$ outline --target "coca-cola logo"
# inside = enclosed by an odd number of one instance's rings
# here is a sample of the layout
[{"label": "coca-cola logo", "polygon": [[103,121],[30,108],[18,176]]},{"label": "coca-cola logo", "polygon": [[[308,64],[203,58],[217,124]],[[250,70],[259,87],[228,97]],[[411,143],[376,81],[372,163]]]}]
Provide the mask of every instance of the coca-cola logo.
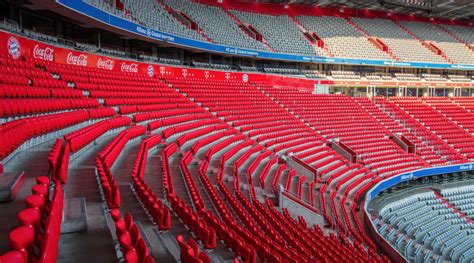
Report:
[{"label": "coca-cola logo", "polygon": [[103,69],[112,70],[114,66],[114,61],[110,59],[105,59],[99,58],[99,60],[97,62],[97,67]]},{"label": "coca-cola logo", "polygon": [[134,63],[130,64],[122,63],[121,67],[121,71],[124,72],[137,73],[138,71],[138,64]]},{"label": "coca-cola logo", "polygon": [[54,49],[50,47],[41,48],[38,44],[34,48],[34,58],[40,59],[48,61],[53,61],[54,59]]},{"label": "coca-cola logo", "polygon": [[87,66],[87,62],[88,56],[84,54],[76,55],[75,55],[71,52],[69,52],[67,58],[67,63],[69,64],[83,66]]}]

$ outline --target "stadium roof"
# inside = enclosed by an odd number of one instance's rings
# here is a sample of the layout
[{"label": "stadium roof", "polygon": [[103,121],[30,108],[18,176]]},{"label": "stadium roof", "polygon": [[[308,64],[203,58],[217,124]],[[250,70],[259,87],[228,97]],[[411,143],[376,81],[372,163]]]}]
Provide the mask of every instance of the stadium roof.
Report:
[{"label": "stadium roof", "polygon": [[404,13],[422,16],[435,17],[465,21],[474,21],[474,0],[387,0],[304,0],[238,0],[236,1],[243,2],[276,3],[296,5],[314,5],[324,7],[346,7],[356,9],[367,9],[391,12],[396,13]]}]

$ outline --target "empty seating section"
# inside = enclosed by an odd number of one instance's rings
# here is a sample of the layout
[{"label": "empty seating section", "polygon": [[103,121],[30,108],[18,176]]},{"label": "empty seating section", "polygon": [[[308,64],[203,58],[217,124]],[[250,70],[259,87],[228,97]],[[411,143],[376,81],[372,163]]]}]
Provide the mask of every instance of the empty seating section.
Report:
[{"label": "empty seating section", "polygon": [[386,53],[372,45],[364,35],[350,24],[344,18],[327,16],[298,16],[297,19],[303,26],[307,30],[314,33],[324,41],[328,49],[336,57],[365,59],[392,60]]},{"label": "empty seating section", "polygon": [[[70,162],[90,151],[97,150],[93,160],[105,222],[110,217],[111,234],[118,257],[125,262],[154,262],[158,252],[150,249],[146,233],[153,230],[154,235],[172,235],[181,230],[175,241],[182,262],[210,262],[213,255],[225,251],[245,262],[311,261],[341,262],[355,260],[385,263],[389,259],[378,253],[375,245],[365,233],[356,210],[365,191],[383,179],[400,173],[431,166],[465,162],[473,158],[474,143],[471,133],[474,100],[459,98],[392,98],[353,98],[343,95],[317,95],[291,87],[274,86],[270,82],[254,83],[232,80],[206,80],[187,78],[152,77],[142,74],[121,73],[41,61],[31,62],[28,57],[14,61],[0,54],[0,119],[0,158],[5,164],[18,152],[54,139],[47,161],[50,168],[49,177],[38,177],[26,202],[27,208],[19,213],[20,226],[9,233],[10,251],[0,257],[1,262],[20,258],[25,262],[54,262],[57,256],[63,210],[63,186],[72,183],[68,178]],[[402,253],[421,259],[443,257],[450,260],[472,261],[472,229],[467,227],[474,208],[468,202],[472,191],[462,190],[459,198],[454,191],[420,196],[415,201],[407,200],[407,207],[420,209],[426,214],[418,214],[398,204],[388,204],[378,219],[380,233],[392,243],[403,242]],[[318,54],[289,17],[233,12],[241,21],[252,25],[263,34],[269,45],[277,51],[301,54]],[[366,38],[342,18],[299,18],[303,24],[340,30],[342,37],[315,32],[337,50],[347,48],[351,57],[384,59],[385,54],[368,43]],[[183,30],[161,2],[141,1],[138,5],[127,0],[123,13],[101,1],[93,2],[99,7],[164,31]],[[222,26],[202,14],[211,11],[223,19],[231,19],[221,8],[194,3],[169,0],[165,3],[185,12],[203,27],[204,33],[215,41],[222,41]],[[303,218],[275,205],[281,191],[310,206],[324,218],[323,226],[310,227]],[[112,171],[120,155],[135,141],[140,141],[128,182],[119,181]],[[402,133],[418,147],[415,154],[407,154],[388,137]],[[359,157],[357,163],[351,163],[330,147],[338,141],[350,147]],[[315,179],[291,169],[288,161],[293,156],[316,170]],[[125,211],[122,192],[129,185],[141,211]],[[360,75],[350,71],[331,71],[333,78],[362,79]],[[408,239],[434,252],[430,254],[409,248]],[[159,157],[159,166],[146,168],[150,157]],[[286,47],[285,35],[299,39],[294,46]],[[131,213],[143,213],[151,220],[138,222]],[[239,45],[249,40],[246,35],[239,40],[228,40],[228,45]],[[284,25],[284,31],[275,33],[270,24]],[[421,219],[428,215],[435,219],[424,227]],[[322,73],[310,70],[302,73],[320,77]],[[462,237],[453,237],[455,228],[461,228]],[[228,24],[229,29],[243,34],[237,26]],[[106,143],[100,143],[108,135],[112,135]],[[434,236],[443,233],[445,240]],[[161,180],[157,187],[152,180]],[[388,75],[376,73],[382,79]],[[364,42],[368,48],[359,48]]]},{"label": "empty seating section", "polygon": [[474,113],[474,98],[470,97],[454,97],[450,99],[453,101],[461,107],[465,109],[467,111],[471,113]]},{"label": "empty seating section", "polygon": [[401,22],[402,25],[409,30],[419,38],[426,42],[432,43],[444,53],[448,59],[450,59],[454,62],[460,64],[474,64],[474,57],[473,53],[470,49],[437,26],[433,24],[429,24],[420,22]]},{"label": "empty seating section", "polygon": [[286,107],[300,117],[299,118],[319,131],[328,141],[339,140],[354,150],[357,154],[360,162],[364,164],[372,171],[379,175],[387,177],[408,170],[424,167],[425,163],[417,156],[412,156],[403,152],[404,151],[386,137],[392,135],[386,128],[382,126],[352,99],[349,97],[341,95],[313,95],[309,92],[301,91],[291,88],[283,88],[277,89],[269,89],[269,94],[275,98],[283,107]]},{"label": "empty seating section", "polygon": [[[274,50],[281,53],[286,53],[302,55],[311,55],[324,56],[323,50],[310,43],[305,37],[302,32],[294,22],[287,16],[282,15],[276,16],[245,12],[237,11],[231,11],[238,19],[246,25],[248,24],[257,30]],[[278,28],[274,26],[278,24]]]},{"label": "empty seating section", "polygon": [[469,132],[474,130],[474,119],[473,121],[474,114],[464,107],[461,106],[451,99],[446,98],[442,97],[424,97],[420,99],[439,112],[441,113]]},{"label": "empty seating section", "polygon": [[[197,40],[260,51],[269,51],[265,44],[257,40],[240,28],[241,23],[251,26],[259,32],[268,46],[275,52],[301,55],[332,56],[345,58],[381,60],[394,60],[422,62],[472,64],[474,60],[470,47],[473,43],[473,34],[470,28],[461,26],[437,25],[432,23],[412,22],[402,22],[385,19],[370,19],[354,17],[346,18],[331,16],[295,16],[296,21],[289,15],[272,15],[234,10],[230,10],[218,5],[212,5],[190,1],[168,0],[163,1],[147,0],[134,1],[130,0],[123,0],[124,9],[120,9],[108,1],[104,0],[85,0],[85,2],[109,13],[142,25],[167,33]],[[312,44],[302,33],[306,31],[313,32],[324,41],[324,49]],[[175,12],[179,17],[181,11],[198,25],[193,29],[175,16]],[[368,36],[380,39],[389,49],[388,53],[383,51],[370,42]],[[160,62],[171,64],[179,64],[178,60],[160,58]],[[436,48],[441,50],[448,60],[437,54]],[[433,43],[436,47],[431,52],[428,42]]]},{"label": "empty seating section", "polygon": [[126,0],[122,1],[124,8],[123,10],[116,9],[115,6],[110,5],[109,2],[102,0],[86,0],[86,2],[100,9],[136,23],[171,34],[203,41],[206,41],[198,32],[186,27],[173,17],[159,1],[149,0],[134,1]]},{"label": "empty seating section", "polygon": [[[468,161],[465,157],[457,152],[454,147],[450,146],[445,142],[436,134],[432,132],[415,118],[410,112],[406,112],[392,101],[389,101],[383,97],[374,97],[374,103],[375,105],[403,127],[417,137],[415,138],[408,136],[408,138],[412,138],[411,141],[416,144],[417,143],[416,138],[420,140],[439,155],[449,164],[464,162]],[[406,136],[408,134],[402,133]]]},{"label": "empty seating section", "polygon": [[396,57],[403,61],[433,62],[445,63],[442,57],[437,55],[426,48],[422,46],[421,42],[411,36],[391,20],[381,19],[349,18],[372,37],[377,37],[387,45]]},{"label": "empty seating section", "polygon": [[471,46],[474,42],[474,35],[471,27],[460,26],[448,25],[438,25],[441,27],[447,30],[456,37],[463,41],[467,46]]},{"label": "empty seating section", "polygon": [[[416,145],[416,150],[418,155],[424,160],[428,163],[433,166],[441,165],[445,165],[449,163],[449,161],[445,159],[446,154],[438,152],[431,146],[429,141],[423,138],[421,130],[417,133],[396,120],[392,117],[390,113],[385,111],[381,109],[379,105],[375,103],[367,97],[359,97],[354,99],[357,103],[375,119],[390,132],[394,135],[402,135],[409,139],[412,143]],[[432,137],[437,137],[432,134]]]},{"label": "empty seating section", "polygon": [[[474,147],[474,137],[464,128],[460,126],[461,124],[455,120],[457,114],[449,118],[428,105],[417,99],[412,97],[393,97],[392,101],[405,111],[414,117],[420,123],[432,132],[434,133],[446,143],[455,149],[466,158],[472,160],[474,157],[473,151]],[[469,125],[470,120],[465,120],[464,123]],[[463,120],[459,118],[459,122],[463,122]],[[455,108],[455,104],[450,106]]]},{"label": "empty seating section", "polygon": [[471,185],[457,188],[443,189],[420,193],[385,204],[379,208],[377,217],[374,216],[373,221],[380,234],[394,247],[407,258],[415,260],[431,261],[436,262],[442,261],[469,262],[474,259],[474,255],[471,249],[474,243],[474,232],[472,228],[473,224],[457,207],[472,209],[472,197],[474,189]]},{"label": "empty seating section", "polygon": [[[365,180],[371,178],[373,174],[369,173],[362,169],[360,165],[352,165],[345,175],[341,174],[330,179],[333,171],[348,165],[346,161],[329,148],[323,145],[324,139],[282,108],[269,99],[256,88],[241,82],[219,82],[178,79],[170,79],[171,84],[203,107],[207,107],[211,111],[244,134],[261,144],[278,156],[293,154],[297,155],[316,147],[319,151],[314,151],[307,155],[305,160],[319,170],[323,178],[319,179],[321,183],[332,182],[334,188],[337,182],[342,192],[350,193],[358,197],[365,189],[358,185],[361,181],[355,180],[361,178]],[[308,196],[312,193],[301,193],[301,189],[312,192],[314,184],[302,177],[296,175],[283,166],[276,167],[270,159],[265,166],[263,175],[259,178],[250,179],[251,173],[247,181],[253,184],[254,188],[259,185],[267,192],[269,187],[275,192],[279,183],[290,192],[300,197],[304,195]],[[326,200],[317,206],[326,218],[328,224],[334,226],[339,222],[337,218],[343,218],[342,210],[336,210],[325,204]],[[354,235],[364,235],[356,231],[357,223],[352,221],[345,224],[339,224],[342,229],[349,228]],[[367,187],[376,183],[379,179],[372,181],[368,180]],[[318,200],[310,205],[316,206]],[[302,184],[309,186],[302,188]]]},{"label": "empty seating section", "polygon": [[[183,11],[188,16],[196,22],[206,36],[210,38],[215,43],[256,50],[268,51],[267,50],[264,45],[260,42],[252,38],[242,31],[237,24],[223,9],[219,7],[196,3],[191,1],[167,0],[164,2],[176,11]],[[219,20],[219,24],[215,22]]]}]

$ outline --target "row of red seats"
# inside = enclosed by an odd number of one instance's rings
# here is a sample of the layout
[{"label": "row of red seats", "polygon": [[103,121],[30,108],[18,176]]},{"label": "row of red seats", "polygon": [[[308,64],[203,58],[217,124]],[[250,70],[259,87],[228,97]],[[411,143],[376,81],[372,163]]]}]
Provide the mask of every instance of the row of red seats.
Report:
[{"label": "row of red seats", "polygon": [[133,183],[133,187],[142,203],[153,218],[160,230],[168,230],[171,226],[171,218],[169,210],[146,183],[144,179],[144,175],[148,153],[149,150],[161,142],[161,135],[154,135],[142,141],[134,163],[131,175]]},{"label": "row of red seats", "polygon": [[110,129],[113,129],[124,126],[128,126],[131,122],[129,117],[116,117],[111,119],[101,121],[83,128],[79,130],[75,131],[64,136],[64,139],[69,143],[71,152],[76,152],[94,140],[102,135]]},{"label": "row of red seats", "polygon": [[149,251],[146,243],[142,236],[138,227],[134,222],[133,218],[129,212],[125,214],[123,219],[119,209],[112,209],[110,212],[113,219],[115,223],[116,232],[120,245],[121,250],[124,256],[125,263],[153,263],[155,262],[152,256]]},{"label": "row of red seats", "polygon": [[186,243],[182,235],[177,235],[176,240],[180,248],[181,254],[180,252],[181,262],[186,263],[211,263],[211,259],[209,257],[205,252],[201,252],[199,248],[199,246],[194,239],[190,238]]},{"label": "row of red seats", "polygon": [[206,160],[211,160],[212,156],[216,153],[220,151],[231,144],[238,141],[243,140],[248,138],[245,135],[241,134],[237,134],[236,136],[232,136],[212,146],[207,150],[206,155]]},{"label": "row of red seats", "polygon": [[112,108],[103,107],[101,108],[88,109],[89,117],[89,118],[94,119],[98,119],[102,118],[111,117],[115,116],[116,114],[115,110]]},{"label": "row of red seats", "polygon": [[163,109],[158,111],[154,111],[134,114],[133,117],[135,122],[139,123],[148,120],[152,120],[161,119],[169,117],[173,117],[182,115],[191,114],[201,113],[204,111],[203,110],[197,107],[191,108],[173,108],[174,104],[170,105],[164,105],[162,106],[167,106]]},{"label": "row of red seats", "polygon": [[95,160],[97,171],[98,176],[100,181],[100,185],[102,189],[107,206],[112,209],[116,208],[120,208],[121,202],[121,197],[120,193],[119,188],[109,168],[104,165],[98,156]]},{"label": "row of red seats", "polygon": [[19,119],[5,123],[0,126],[0,158],[4,158],[14,151],[17,148],[28,140],[34,137],[39,136],[80,123],[88,119],[88,115],[87,111],[80,110],[66,113],[53,114],[42,116]]},{"label": "row of red seats", "polygon": [[0,97],[3,98],[39,98],[43,97],[44,98],[51,97],[51,89],[35,87],[30,86],[8,85],[0,84]]},{"label": "row of red seats", "polygon": [[50,181],[48,177],[44,176],[36,177],[36,184],[31,188],[33,195],[28,196],[25,200],[27,208],[19,212],[17,217],[19,221],[20,226],[12,230],[9,234],[9,242],[11,251],[1,256],[0,257],[0,262],[10,263],[29,262],[34,262],[51,263],[56,262],[58,251],[58,244],[62,217],[63,201],[63,196],[62,189],[60,184],[56,184],[53,191],[52,200],[49,199],[50,193],[49,194]]},{"label": "row of red seats", "polygon": [[182,124],[170,127],[162,131],[163,137],[166,139],[170,137],[175,134],[178,134],[185,131],[205,126],[209,126],[211,125],[220,123],[221,121],[218,119],[212,118],[214,119],[204,119],[193,122],[187,123]]},{"label": "row of red seats", "polygon": [[48,156],[48,161],[50,168],[49,172],[52,179],[55,183],[58,182],[62,184],[65,184],[67,180],[68,169],[70,152],[70,148],[67,142],[63,145],[63,140],[58,138],[53,145],[50,152]]},{"label": "row of red seats", "polygon": [[194,205],[194,207],[198,214],[206,210],[206,208],[197,188],[194,182],[191,177],[191,174],[188,167],[193,158],[193,154],[189,151],[185,151],[187,152],[184,152],[180,161],[180,166],[182,173],[182,174],[187,185],[188,192],[191,198]]},{"label": "row of red seats", "polygon": [[194,154],[195,154],[205,145],[209,144],[209,143],[217,140],[224,137],[236,134],[238,133],[238,131],[234,129],[228,129],[226,130],[217,132],[210,136],[205,137],[207,138],[199,139],[196,143],[195,142],[191,148],[191,152]]},{"label": "row of red seats", "polygon": [[27,86],[30,84],[30,80],[28,78],[20,76],[14,75],[10,75],[0,74],[0,83],[4,84],[13,85],[18,85]]},{"label": "row of red seats", "polygon": [[216,238],[216,234],[215,229],[207,225],[206,220],[201,218],[182,200],[178,197],[172,194],[168,194],[168,199],[174,212],[179,216],[185,225],[187,225],[190,231],[194,232],[198,239],[201,240],[203,245],[205,249],[213,249],[217,247]]},{"label": "row of red seats", "polygon": [[6,117],[26,115],[59,111],[69,110],[74,109],[91,108],[98,107],[99,105],[98,101],[94,99],[3,99],[0,104],[0,117]]},{"label": "row of red seats", "polygon": [[174,195],[174,189],[171,177],[170,168],[168,160],[169,160],[170,156],[177,152],[178,148],[176,144],[174,143],[169,143],[163,150],[161,156],[162,165],[163,185],[166,193],[169,194]]},{"label": "row of red seats", "polygon": [[120,193],[116,182],[111,172],[111,168],[114,163],[126,144],[129,140],[144,134],[146,131],[145,127],[141,126],[136,126],[123,131],[116,136],[98,155],[96,159],[97,172],[101,183],[102,190],[103,190],[107,205],[111,208],[119,208],[121,202]]},{"label": "row of red seats", "polygon": [[[240,147],[237,145],[222,155],[221,158],[217,180],[219,188],[237,215],[240,221],[251,231],[253,240],[258,240],[261,242],[265,242],[268,249],[262,251],[257,248],[257,253],[263,260],[278,261],[283,257],[291,261],[298,260],[298,256],[289,251],[285,251],[280,255],[281,247],[285,242],[277,232],[273,231],[272,227],[265,223],[265,219],[264,219],[255,213],[249,214],[247,209],[244,209],[234,196],[229,191],[223,183],[222,172],[225,166],[225,161],[229,159],[235,153],[235,149],[241,150],[245,147]],[[237,186],[238,176],[234,176],[236,188],[235,189],[236,194],[241,193]],[[208,151],[209,155],[205,155],[210,159],[216,153],[211,151],[212,146]],[[202,173],[201,177],[205,177],[205,171],[206,167],[201,167],[200,172]],[[240,159],[242,163],[247,158]],[[209,159],[204,160],[207,163]],[[234,162],[234,168],[236,165]],[[222,205],[219,207],[222,209]]]},{"label": "row of red seats", "polygon": [[[252,140],[241,140],[235,142],[239,142],[239,143],[235,145],[229,150],[222,154],[219,160],[219,163],[221,167],[223,167],[227,161],[244,148],[250,146],[254,143]],[[221,178],[220,179],[221,174],[219,172],[217,179],[220,180]],[[207,160],[205,161],[209,161],[211,160]]]},{"label": "row of red seats", "polygon": [[137,106],[135,105],[131,105],[127,106],[119,106],[118,109],[119,107],[119,112],[121,115],[130,114],[137,112]]},{"label": "row of red seats", "polygon": [[141,112],[149,112],[156,111],[156,112],[169,110],[172,109],[176,109],[193,108],[197,107],[185,99],[184,99],[185,100],[181,101],[185,103],[173,102],[172,102],[168,104],[164,103],[160,104],[142,105],[136,105],[136,111]]},{"label": "row of red seats", "polygon": [[19,65],[7,65],[9,66],[4,65],[0,66],[0,74],[1,74],[25,77],[30,79],[35,78],[49,79],[51,78],[51,74],[40,69],[36,68],[32,65],[28,63],[23,63],[23,65],[29,65],[27,69]]},{"label": "row of red seats", "polygon": [[38,86],[36,87],[41,87],[57,89],[64,89],[68,88],[68,83],[62,80],[60,80],[52,78],[48,79],[38,78],[32,78],[31,81],[31,85]]},{"label": "row of red seats", "polygon": [[151,105],[155,104],[172,103],[178,103],[183,102],[183,98],[178,98],[169,97],[165,98],[140,98],[140,101],[135,98],[105,98],[104,101],[104,105],[109,106],[130,105]]},{"label": "row of red seats", "polygon": [[95,98],[160,98],[164,97],[162,93],[157,92],[153,92],[150,88],[146,91],[138,92],[127,92],[113,91],[91,90],[89,94],[90,97]]},{"label": "row of red seats", "polygon": [[[210,182],[206,174],[208,167],[208,162],[204,159],[199,168],[199,176],[210,197],[222,218],[223,218],[224,222],[219,219],[208,211],[201,214],[209,224],[213,226],[220,239],[224,241],[227,246],[233,250],[235,254],[239,256],[243,262],[249,262],[253,263],[256,262],[256,252],[252,245],[242,238],[244,237],[251,238],[252,234],[242,227],[235,223],[235,222],[229,211],[212,184]],[[264,251],[260,253],[268,253],[268,251]]]},{"label": "row of red seats", "polygon": [[179,147],[183,146],[186,142],[204,135],[212,133],[212,132],[222,130],[227,128],[228,126],[225,124],[221,124],[219,125],[211,126],[185,133],[176,139],[176,142]]},{"label": "row of red seats", "polygon": [[166,146],[162,152],[162,159],[163,165],[162,165],[164,180],[164,187],[167,194],[167,198],[170,203],[173,210],[181,219],[188,227],[191,231],[195,233],[199,240],[201,240],[205,248],[210,249],[216,247],[216,234],[213,228],[207,226],[206,222],[202,219],[181,199],[174,194],[174,189],[169,168],[169,157],[175,153],[178,149],[175,143],[171,143]]}]

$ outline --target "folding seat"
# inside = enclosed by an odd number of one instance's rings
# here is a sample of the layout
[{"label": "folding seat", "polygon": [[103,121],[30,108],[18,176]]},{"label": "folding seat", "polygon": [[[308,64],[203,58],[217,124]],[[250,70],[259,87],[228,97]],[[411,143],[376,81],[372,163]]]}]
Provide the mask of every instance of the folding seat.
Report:
[{"label": "folding seat", "polygon": [[20,263],[27,262],[27,259],[25,258],[21,252],[17,251],[13,250],[15,251],[10,251],[2,255],[0,255],[0,262],[5,263]]},{"label": "folding seat", "polygon": [[140,262],[145,262],[145,260],[149,254],[148,248],[146,244],[144,239],[140,237],[137,242],[136,249],[138,255],[139,261]]},{"label": "folding seat", "polygon": [[38,195],[45,199],[45,201],[48,197],[48,195],[49,191],[48,186],[44,185],[40,184],[42,185],[34,185],[32,188],[32,192],[34,195]]},{"label": "folding seat", "polygon": [[16,228],[9,233],[9,244],[11,248],[18,251],[22,253],[24,260],[25,258],[25,263],[30,262],[33,257],[34,253],[33,247],[35,238],[34,233],[34,228],[30,226],[21,226]]},{"label": "folding seat", "polygon": [[138,256],[137,251],[133,248],[129,250],[125,253],[125,263],[138,263],[140,262]]}]

